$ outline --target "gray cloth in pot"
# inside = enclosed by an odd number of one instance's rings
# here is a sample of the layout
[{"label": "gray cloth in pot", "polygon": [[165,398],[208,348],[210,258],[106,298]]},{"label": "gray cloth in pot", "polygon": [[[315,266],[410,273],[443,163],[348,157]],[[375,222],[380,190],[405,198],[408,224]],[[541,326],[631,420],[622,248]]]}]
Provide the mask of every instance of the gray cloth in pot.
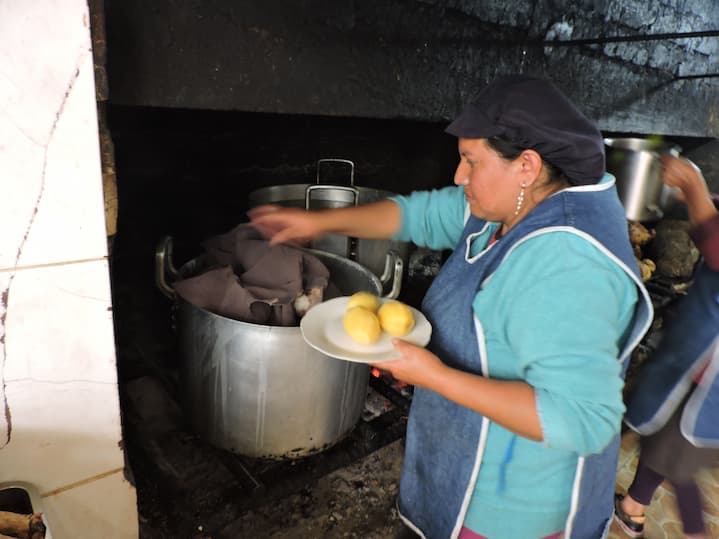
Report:
[{"label": "gray cloth in pot", "polygon": [[174,284],[175,291],[185,300],[208,311],[230,318],[252,323],[283,326],[297,326],[301,315],[313,305],[322,301],[324,292],[329,282],[329,271],[318,258],[300,249],[284,245],[271,245],[259,235],[257,231],[248,225],[240,225],[227,233],[207,239],[202,245],[215,263],[213,268],[201,274],[178,281]]}]

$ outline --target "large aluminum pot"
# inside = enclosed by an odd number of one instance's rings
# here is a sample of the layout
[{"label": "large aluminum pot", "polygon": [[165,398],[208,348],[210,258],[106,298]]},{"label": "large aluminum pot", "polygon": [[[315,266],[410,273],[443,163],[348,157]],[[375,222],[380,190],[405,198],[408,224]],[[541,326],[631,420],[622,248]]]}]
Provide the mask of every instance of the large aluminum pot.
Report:
[{"label": "large aluminum pot", "polygon": [[[248,323],[220,316],[193,305],[175,294],[166,277],[176,279],[201,274],[209,260],[203,256],[190,260],[177,271],[171,262],[172,238],[161,239],[156,251],[156,284],[163,293],[174,300],[176,329],[179,348],[181,388],[183,392],[183,405],[192,427],[199,436],[214,446],[251,457],[280,459],[301,457],[327,449],[342,439],[357,423],[365,403],[370,367],[365,364],[335,359],[318,352],[304,342],[299,327],[281,327]],[[331,282],[343,296],[364,290],[381,296],[382,288],[379,278],[357,263],[333,254],[311,250],[329,269]]]},{"label": "large aluminum pot", "polygon": [[663,183],[660,156],[665,154],[678,156],[680,148],[670,143],[656,139],[628,138],[607,138],[603,140],[607,147],[606,158],[607,171],[614,175],[616,179],[618,193],[624,207],[626,218],[633,221],[654,221],[663,217],[663,210],[673,197],[673,190]]},{"label": "large aluminum pot", "polygon": [[[320,159],[317,164],[316,184],[302,183],[270,186],[253,191],[249,194],[249,201],[252,206],[267,204],[309,209],[324,209],[366,204],[379,201],[394,195],[392,192],[354,185],[354,162],[343,159]],[[375,240],[351,238],[330,234],[311,242],[312,248],[336,254],[354,260],[371,270],[386,285],[391,274],[391,268],[386,267],[387,253],[391,250],[397,253],[406,268],[413,247],[410,243],[391,240]],[[349,185],[334,185],[320,183],[322,166],[337,163],[345,165],[350,169]]]}]

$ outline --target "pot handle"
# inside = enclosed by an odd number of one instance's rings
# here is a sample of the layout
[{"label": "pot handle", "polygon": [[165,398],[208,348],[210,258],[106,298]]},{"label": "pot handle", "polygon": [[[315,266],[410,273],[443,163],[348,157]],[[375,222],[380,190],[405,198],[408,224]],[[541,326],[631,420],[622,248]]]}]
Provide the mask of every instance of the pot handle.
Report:
[{"label": "pot handle", "polygon": [[333,158],[328,158],[324,159],[318,159],[317,164],[316,183],[320,185],[320,171],[322,163],[340,163],[349,165],[350,169],[350,180],[349,185],[354,187],[354,162],[345,159]]},{"label": "pot handle", "polygon": [[155,284],[162,293],[171,300],[175,300],[175,291],[167,282],[165,277],[168,272],[176,280],[179,276],[179,274],[171,261],[173,241],[171,236],[164,236],[157,244],[155,254]]},{"label": "pot handle", "polygon": [[392,280],[392,286],[390,291],[383,297],[389,299],[395,299],[399,296],[401,289],[403,276],[404,262],[398,253],[393,250],[389,250],[386,257],[384,270],[380,278],[383,285],[388,283],[391,278]]}]

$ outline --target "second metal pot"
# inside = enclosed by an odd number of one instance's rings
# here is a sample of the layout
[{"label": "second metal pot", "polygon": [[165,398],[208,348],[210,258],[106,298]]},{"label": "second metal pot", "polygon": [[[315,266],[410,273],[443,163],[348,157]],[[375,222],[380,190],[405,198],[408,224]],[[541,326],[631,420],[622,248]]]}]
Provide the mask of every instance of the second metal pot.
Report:
[{"label": "second metal pot", "polygon": [[[311,209],[324,209],[366,204],[383,200],[396,194],[388,191],[354,185],[354,162],[342,159],[320,159],[317,164],[317,184],[310,183],[278,185],[257,189],[249,194],[249,201],[252,206],[271,204],[288,207]],[[380,277],[385,287],[394,269],[386,266],[388,250],[397,253],[404,267],[407,268],[413,244],[391,240],[379,240],[359,239],[331,234],[313,241],[312,248],[332,253],[356,261]],[[339,163],[349,167],[350,177],[348,185],[333,185],[320,183],[321,164]],[[395,289],[391,294],[398,295],[400,283],[396,279],[391,283]]]},{"label": "second metal pot", "polygon": [[624,207],[626,218],[633,221],[654,221],[663,217],[663,208],[673,192],[662,181],[661,155],[679,155],[680,148],[668,142],[654,139],[630,138],[608,138],[603,140],[607,146],[606,161],[607,171],[616,177],[618,193]]}]

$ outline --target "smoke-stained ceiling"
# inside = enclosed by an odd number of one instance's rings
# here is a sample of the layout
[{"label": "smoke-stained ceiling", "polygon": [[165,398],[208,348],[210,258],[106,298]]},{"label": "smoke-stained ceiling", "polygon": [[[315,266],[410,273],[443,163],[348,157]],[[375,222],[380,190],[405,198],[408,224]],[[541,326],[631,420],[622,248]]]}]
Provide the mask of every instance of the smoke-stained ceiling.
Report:
[{"label": "smoke-stained ceiling", "polygon": [[270,0],[242,2],[231,0],[107,0],[105,4],[110,100],[113,104],[279,113],[443,121],[451,119],[482,86],[497,75],[520,72],[543,75],[553,79],[604,131],[699,137],[719,137],[719,12],[715,0],[580,0],[576,1],[464,0]]}]

